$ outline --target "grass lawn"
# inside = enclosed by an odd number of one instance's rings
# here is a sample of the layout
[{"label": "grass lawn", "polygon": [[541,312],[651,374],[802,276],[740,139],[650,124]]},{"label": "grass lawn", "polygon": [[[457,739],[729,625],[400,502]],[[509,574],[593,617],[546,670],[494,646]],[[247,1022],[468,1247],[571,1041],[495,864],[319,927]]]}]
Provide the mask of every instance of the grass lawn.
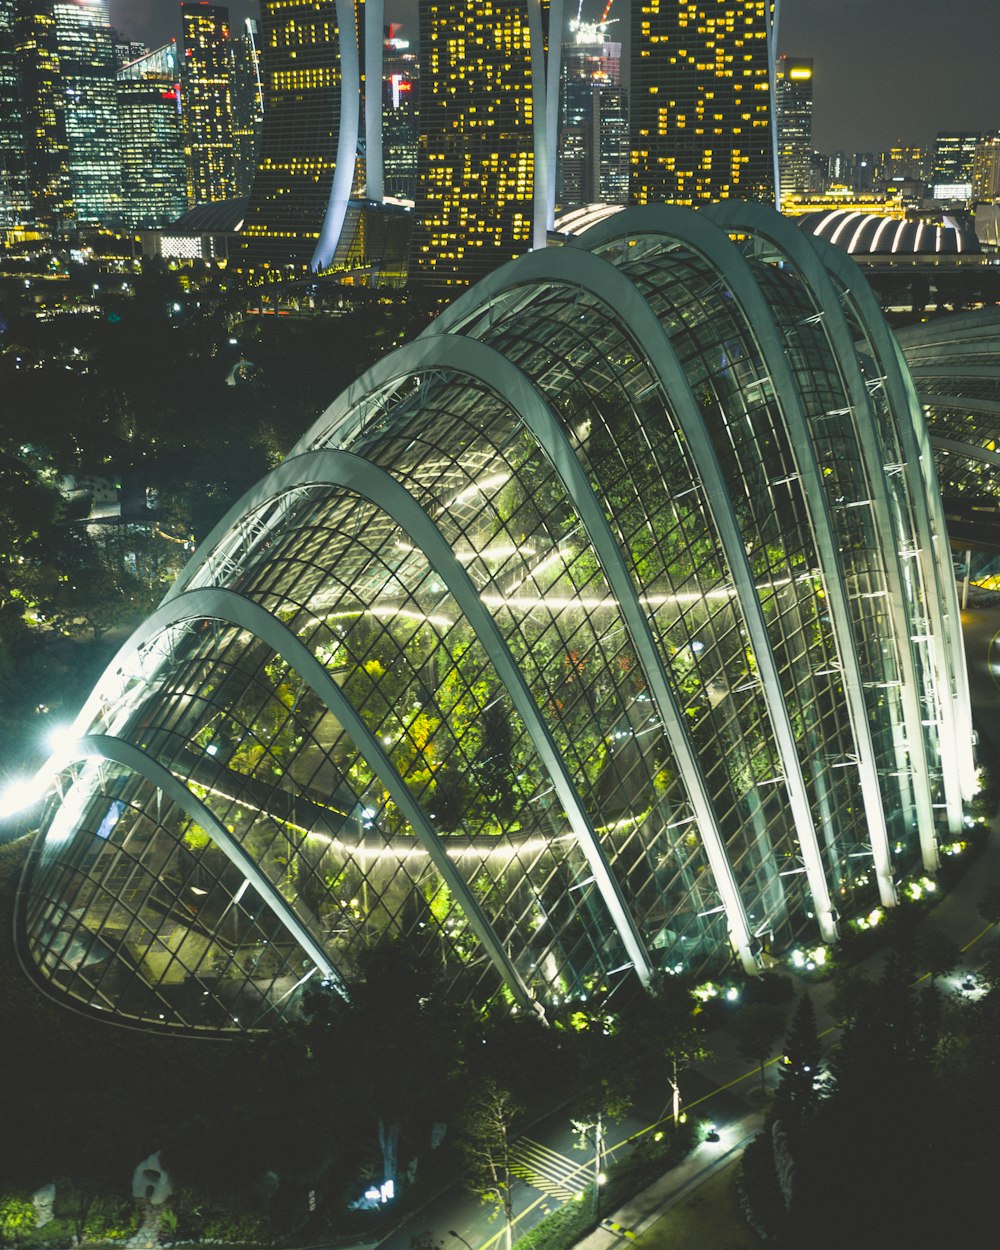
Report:
[{"label": "grass lawn", "polygon": [[755,1250],[764,1244],[744,1221],[740,1211],[736,1187],[739,1164],[738,1159],[722,1170],[668,1212],[630,1245],[630,1250],[741,1250]]}]

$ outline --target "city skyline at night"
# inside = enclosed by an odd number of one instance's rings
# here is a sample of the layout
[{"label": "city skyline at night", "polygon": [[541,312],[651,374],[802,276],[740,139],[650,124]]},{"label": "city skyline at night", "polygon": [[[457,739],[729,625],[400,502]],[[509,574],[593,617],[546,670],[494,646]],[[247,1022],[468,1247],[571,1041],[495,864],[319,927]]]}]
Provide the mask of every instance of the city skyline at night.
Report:
[{"label": "city skyline at night", "polygon": [[[785,0],[780,9],[776,51],[815,59],[814,145],[819,151],[882,149],[901,143],[927,143],[939,131],[990,129],[999,124],[989,51],[1000,43],[1000,8],[959,0],[945,7],[928,0],[880,0],[866,4],[858,0]],[[179,33],[179,8],[169,0],[110,0],[112,22],[132,37],[158,43]],[[416,39],[416,0],[388,0],[386,19],[403,22],[410,37]],[[257,0],[234,0],[229,6],[234,27],[259,14]],[[615,32],[627,40],[628,13],[625,0],[617,0]],[[593,5],[594,13],[584,13],[595,20],[604,5]]]}]

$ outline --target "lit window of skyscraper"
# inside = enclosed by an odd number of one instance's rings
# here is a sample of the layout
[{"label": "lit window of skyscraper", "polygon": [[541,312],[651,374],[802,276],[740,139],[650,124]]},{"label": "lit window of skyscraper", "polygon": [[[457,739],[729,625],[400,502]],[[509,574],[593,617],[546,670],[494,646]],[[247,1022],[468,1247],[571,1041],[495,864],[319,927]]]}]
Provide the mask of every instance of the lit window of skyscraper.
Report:
[{"label": "lit window of skyscraper", "polygon": [[416,230],[411,263],[413,279],[438,287],[467,286],[499,265],[534,247],[543,247],[552,219],[560,39],[549,41],[549,29],[562,31],[562,4],[536,0],[420,0],[421,99]]},{"label": "lit window of skyscraper", "polygon": [[782,201],[788,196],[804,194],[809,191],[812,137],[813,89],[813,59],[794,57],[783,53],[777,60],[775,95],[780,196]]},{"label": "lit window of skyscraper", "polygon": [[232,92],[233,62],[230,37],[228,8],[182,0],[181,7],[185,57],[184,61],[185,117],[187,157],[188,198],[192,205],[232,198],[236,193],[236,164]]},{"label": "lit window of skyscraper", "polygon": [[236,175],[236,195],[249,196],[255,172],[262,119],[262,88],[257,40],[258,36],[257,22],[247,18],[244,30],[233,41],[233,108]]},{"label": "lit window of skyscraper", "polygon": [[639,204],[661,201],[688,204],[734,198],[773,202],[775,191],[771,93],[774,7],[772,0],[636,0],[632,13],[632,85],[630,105],[632,201]]},{"label": "lit window of skyscraper", "polygon": [[119,70],[117,84],[124,221],[131,228],[161,226],[174,220],[187,209],[184,144],[177,49],[173,42],[125,65]]}]

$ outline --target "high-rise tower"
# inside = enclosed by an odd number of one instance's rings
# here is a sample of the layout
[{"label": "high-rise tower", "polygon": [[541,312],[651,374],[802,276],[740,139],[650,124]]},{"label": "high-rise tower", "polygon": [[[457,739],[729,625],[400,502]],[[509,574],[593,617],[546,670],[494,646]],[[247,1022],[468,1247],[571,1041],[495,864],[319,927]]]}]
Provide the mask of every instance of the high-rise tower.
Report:
[{"label": "high-rise tower", "polygon": [[439,288],[467,286],[499,265],[532,248],[544,247],[553,214],[562,0],[420,0],[420,130],[415,238],[411,254],[412,278]]},{"label": "high-rise tower", "polygon": [[329,265],[339,239],[354,181],[360,117],[360,84],[356,19],[352,3],[332,0],[262,0],[260,38],[264,112],[258,160],[242,236],[245,243],[239,264],[242,271],[272,278],[322,269]]},{"label": "high-rise tower", "polygon": [[175,220],[186,209],[185,160],[177,45],[172,42],[124,65],[118,72],[117,80],[123,207],[123,219],[130,228],[157,227]]},{"label": "high-rise tower", "polygon": [[75,214],[69,176],[65,93],[58,48],[55,19],[51,0],[17,0],[14,27],[14,50],[21,95],[25,171],[32,223],[44,229],[56,231],[73,222]]},{"label": "high-rise tower", "polygon": [[23,122],[15,52],[15,0],[0,0],[0,231],[21,224],[29,219],[29,205],[24,154]]},{"label": "high-rise tower", "polygon": [[184,47],[184,76],[188,195],[190,203],[197,204],[229,199],[236,195],[236,160],[232,92],[233,65],[228,8],[189,0],[182,0],[181,7]]},{"label": "high-rise tower", "polygon": [[813,59],[782,55],[777,60],[775,91],[775,111],[777,122],[777,139],[780,198],[783,202],[786,196],[804,194],[809,190],[812,140],[813,88]]},{"label": "high-rise tower", "polygon": [[600,202],[624,204],[627,200],[629,160],[627,97],[621,83],[621,43],[610,40],[605,23],[584,23],[577,19],[570,24],[571,38],[563,47],[561,74],[559,150],[556,198],[561,207]]},{"label": "high-rise tower", "polygon": [[122,215],[121,178],[116,92],[116,56],[107,0],[57,0],[53,7],[60,67],[66,99],[65,120],[70,181],[78,222],[120,224]]},{"label": "high-rise tower", "polygon": [[773,0],[636,0],[632,12],[632,81],[630,105],[631,161],[630,200],[639,204],[661,201],[688,204],[734,198],[775,202],[775,171],[773,121]]}]

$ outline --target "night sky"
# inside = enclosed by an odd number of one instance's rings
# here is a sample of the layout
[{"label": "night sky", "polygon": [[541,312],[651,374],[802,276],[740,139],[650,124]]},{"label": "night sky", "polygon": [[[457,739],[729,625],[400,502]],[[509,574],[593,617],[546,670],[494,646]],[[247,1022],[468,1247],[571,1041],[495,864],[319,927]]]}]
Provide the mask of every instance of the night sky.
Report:
[{"label": "night sky", "polygon": [[[1000,128],[1000,98],[995,61],[1000,48],[1000,2],[996,0],[780,0],[779,51],[815,58],[814,146],[819,150],[880,150],[896,143],[917,144],[932,142],[938,130],[994,130]],[[129,36],[156,44],[180,33],[178,0],[111,0],[112,22]],[[414,36],[416,0],[386,0],[387,18],[409,22]],[[257,13],[257,0],[229,0],[234,23]],[[603,0],[585,0],[584,15],[603,9]],[[624,25],[628,0],[616,0]]]}]

